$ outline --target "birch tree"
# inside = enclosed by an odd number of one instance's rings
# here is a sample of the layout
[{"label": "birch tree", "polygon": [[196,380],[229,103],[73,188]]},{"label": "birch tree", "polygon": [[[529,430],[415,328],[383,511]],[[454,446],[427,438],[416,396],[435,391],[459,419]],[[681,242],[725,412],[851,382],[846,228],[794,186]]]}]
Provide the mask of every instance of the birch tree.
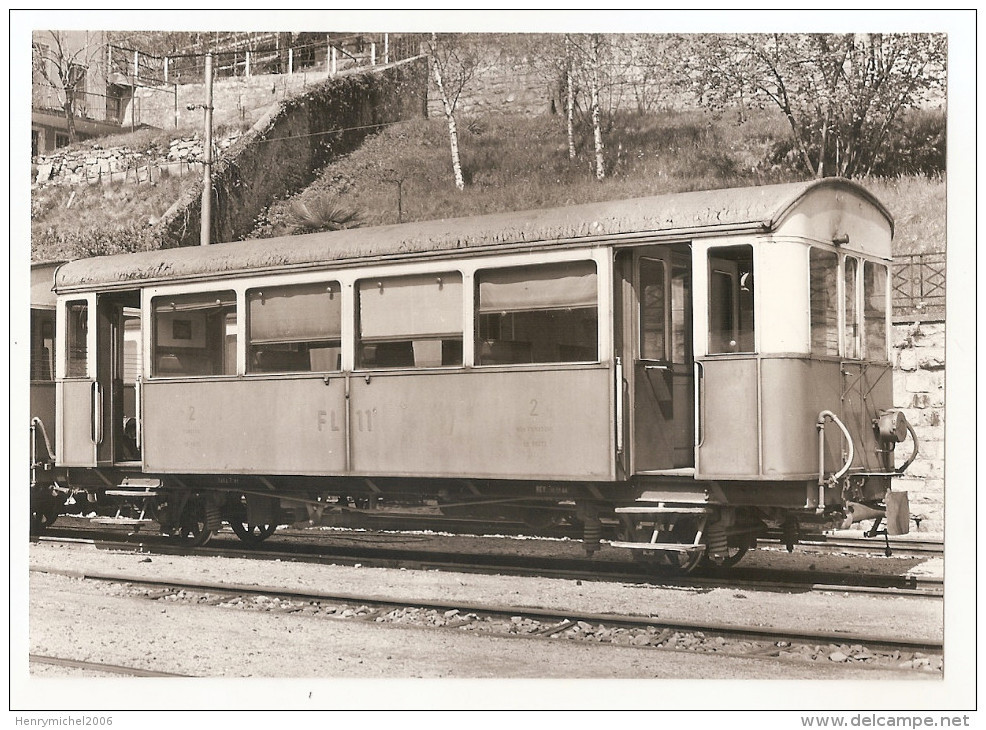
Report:
[{"label": "birch tree", "polygon": [[460,161],[456,120],[456,107],[461,93],[475,75],[479,67],[479,58],[476,47],[468,38],[461,35],[432,33],[426,43],[431,61],[433,77],[442,105],[447,124],[453,173],[456,189],[464,190],[464,180]]}]

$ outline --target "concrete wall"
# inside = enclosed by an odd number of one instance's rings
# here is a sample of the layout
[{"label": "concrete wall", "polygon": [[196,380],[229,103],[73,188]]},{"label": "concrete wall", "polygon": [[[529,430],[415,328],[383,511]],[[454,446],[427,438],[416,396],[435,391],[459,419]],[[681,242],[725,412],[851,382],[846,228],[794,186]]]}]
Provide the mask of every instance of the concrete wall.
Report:
[{"label": "concrete wall", "polygon": [[[944,454],[945,438],[945,405],[944,401],[945,365],[945,324],[943,320],[914,322],[894,325],[893,342],[895,362],[894,387],[896,406],[902,409],[917,434],[919,445],[919,456],[909,468],[905,476],[895,480],[895,488],[908,491],[911,515],[923,517],[918,531],[941,532],[944,526],[945,468]],[[898,466],[911,454],[909,439],[897,449]]]}]

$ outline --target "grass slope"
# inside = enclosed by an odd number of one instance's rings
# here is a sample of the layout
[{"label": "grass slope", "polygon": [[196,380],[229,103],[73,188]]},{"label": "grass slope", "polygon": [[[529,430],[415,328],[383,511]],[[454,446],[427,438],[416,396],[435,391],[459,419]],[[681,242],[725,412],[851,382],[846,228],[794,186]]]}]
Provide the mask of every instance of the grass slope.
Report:
[{"label": "grass slope", "polygon": [[[467,189],[458,192],[453,184],[446,126],[443,119],[422,119],[390,126],[365,142],[360,149],[326,167],[314,184],[287,200],[276,201],[255,221],[254,238],[317,229],[319,214],[329,228],[340,218],[343,225],[373,225],[547,207],[692,190],[766,184],[800,179],[780,153],[788,128],[778,116],[761,113],[738,124],[733,116],[717,118],[702,112],[666,112],[619,117],[605,134],[607,178],[600,182],[595,179],[591,139],[579,138],[577,158],[569,159],[564,119],[550,114],[538,117],[496,116],[460,120],[460,150]],[[153,185],[128,183],[75,188],[52,186],[32,191],[32,259],[49,260],[156,247],[153,223],[172,205],[184,181],[165,177]],[[907,177],[861,180],[888,208],[897,220],[895,250],[901,254],[945,250],[945,183],[943,177]]]}]

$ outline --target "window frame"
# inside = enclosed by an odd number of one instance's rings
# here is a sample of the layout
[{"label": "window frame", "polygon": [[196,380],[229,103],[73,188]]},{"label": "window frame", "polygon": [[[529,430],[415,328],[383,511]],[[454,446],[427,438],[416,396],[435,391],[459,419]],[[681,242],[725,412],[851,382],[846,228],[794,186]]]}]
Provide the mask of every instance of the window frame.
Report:
[{"label": "window frame", "polygon": [[[735,243],[709,246],[703,250],[705,278],[705,330],[703,334],[705,342],[706,356],[738,356],[747,357],[759,354],[759,298],[756,293],[756,281],[760,267],[758,259],[758,246],[752,241],[745,240]],[[733,310],[734,324],[732,328],[736,335],[736,349],[713,348],[714,337],[712,323],[714,279],[716,273],[721,273],[733,280],[735,289],[729,293]],[[753,319],[746,335],[740,319],[745,309],[741,300],[743,285],[743,273],[739,271],[739,258],[725,258],[719,253],[724,251],[735,252],[742,248],[749,249],[750,273],[753,279],[753,289],[750,289],[752,300],[748,315]],[[736,273],[729,271],[717,271],[713,265],[713,260],[736,262]],[[750,347],[746,349],[740,347],[740,338],[748,336]]]},{"label": "window frame", "polygon": [[[353,371],[389,371],[402,370],[429,371],[465,368],[465,347],[466,327],[463,309],[467,282],[467,278],[462,270],[455,268],[443,268],[439,270],[417,271],[374,275],[370,272],[358,272],[351,285],[353,313],[352,343]],[[428,279],[434,279],[433,283],[440,288],[446,285],[448,277],[454,277],[459,290],[458,305],[453,316],[458,318],[460,325],[457,338],[454,331],[385,335],[364,336],[363,331],[364,318],[362,304],[363,286],[368,293],[375,285],[386,291],[388,282],[419,279],[426,285]],[[410,343],[412,363],[395,365],[367,364],[364,355],[364,346],[394,345]],[[415,364],[415,346],[416,342],[431,343],[440,343],[443,362],[439,364]],[[445,345],[458,342],[458,360],[454,363],[444,363]]]},{"label": "window frame", "polygon": [[[331,278],[298,282],[282,283],[275,278],[269,284],[260,282],[251,283],[243,288],[243,306],[245,322],[243,340],[243,348],[245,359],[244,374],[251,377],[305,374],[331,374],[343,372],[345,288],[337,278]],[[252,299],[250,295],[258,291],[263,299],[262,291],[279,292],[290,289],[313,289],[317,287],[324,287],[327,293],[339,298],[338,313],[338,338],[329,337],[304,340],[300,339],[268,340],[265,344],[307,344],[309,353],[313,343],[328,343],[335,342],[338,349],[338,367],[325,370],[305,369],[288,369],[266,370],[256,369],[253,365],[252,351],[256,344],[253,337],[253,326],[251,310]]]},{"label": "window frame", "polygon": [[[584,255],[580,257],[543,259],[532,261],[512,261],[501,263],[497,261],[479,263],[471,273],[473,295],[472,302],[473,334],[473,366],[477,368],[534,368],[579,366],[600,364],[603,360],[600,355],[600,345],[603,338],[600,312],[605,309],[601,306],[600,287],[602,279],[600,262],[594,257]],[[504,272],[528,269],[543,269],[585,265],[591,267],[593,280],[592,293],[593,307],[544,307],[511,311],[511,314],[522,313],[560,311],[571,311],[577,309],[592,309],[595,313],[595,337],[591,347],[593,354],[590,359],[566,360],[552,360],[505,362],[482,362],[480,351],[481,346],[484,341],[481,337],[481,317],[493,313],[483,312],[481,294],[483,275],[489,272]]]},{"label": "window frame", "polygon": [[[142,368],[146,377],[156,381],[168,379],[217,379],[237,377],[240,372],[239,362],[242,354],[243,320],[241,309],[241,291],[233,287],[226,288],[188,289],[183,287],[175,290],[152,290],[144,293],[146,297],[148,344],[149,356]],[[220,309],[233,309],[223,313],[221,353],[223,373],[160,373],[158,362],[158,335],[160,324],[155,307],[157,300],[192,298],[205,298],[214,296],[221,300]],[[227,320],[231,313],[234,317],[233,332],[234,342],[232,346],[233,364],[231,371],[227,371],[226,364],[228,353],[229,324]],[[209,351],[208,332],[203,332],[203,350]],[[193,349],[175,346],[170,349]],[[203,311],[207,307],[202,307],[191,311]],[[227,295],[231,295],[228,300],[222,299]]]},{"label": "window frame", "polygon": [[[845,307],[845,298],[842,280],[844,273],[844,257],[835,249],[813,244],[808,246],[808,275],[807,279],[808,293],[808,353],[811,357],[830,358],[838,358],[843,356],[844,348],[844,336],[843,323]],[[813,292],[812,279],[814,270],[812,264],[812,257],[815,252],[834,259],[834,306],[836,345],[833,351],[817,352],[814,346],[815,332],[814,309],[812,296]]]}]

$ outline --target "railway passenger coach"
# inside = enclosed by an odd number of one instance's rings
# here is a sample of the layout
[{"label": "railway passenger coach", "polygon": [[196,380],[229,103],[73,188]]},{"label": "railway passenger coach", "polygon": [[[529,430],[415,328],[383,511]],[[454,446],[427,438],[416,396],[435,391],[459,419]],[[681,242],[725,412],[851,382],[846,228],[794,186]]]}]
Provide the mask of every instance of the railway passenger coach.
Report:
[{"label": "railway passenger coach", "polygon": [[895,469],[895,444],[915,437],[902,414],[894,410],[889,357],[892,218],[864,188],[840,179],[815,182],[688,193],[554,209],[342,231],[78,260],[58,268],[55,452],[68,489],[144,499],[165,531],[201,543],[226,519],[245,541],[270,535],[286,507],[314,513],[342,499],[371,506],[385,499],[437,499],[444,508],[517,514],[536,522],[559,514],[584,526],[586,548],[597,549],[602,520],[623,524],[620,546],[684,570],[704,559],[731,563],[768,527],[782,529],[791,544],[799,532],[874,519],[894,535],[908,530],[906,493],[892,491]]}]

